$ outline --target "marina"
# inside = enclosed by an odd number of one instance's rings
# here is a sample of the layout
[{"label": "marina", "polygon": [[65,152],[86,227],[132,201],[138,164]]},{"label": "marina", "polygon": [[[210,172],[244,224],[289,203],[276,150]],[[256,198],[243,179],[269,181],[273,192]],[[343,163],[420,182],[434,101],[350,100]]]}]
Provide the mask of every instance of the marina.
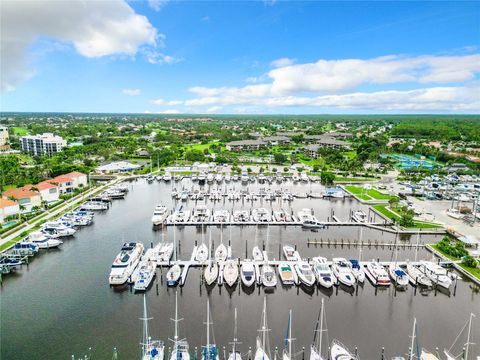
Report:
[{"label": "marina", "polygon": [[[396,286],[373,286],[370,280],[350,286],[326,282],[316,258],[324,257],[324,269],[330,269],[333,259],[343,257],[349,267],[349,259],[362,259],[359,263],[365,270],[372,259],[379,260],[386,270],[394,264],[404,268],[409,265],[422,274],[421,261],[433,259],[423,245],[438,241],[442,235],[428,234],[415,235],[390,233],[356,224],[350,226],[332,225],[317,232],[301,226],[244,225],[152,227],[151,219],[154,208],[161,203],[170,208],[176,207],[170,195],[172,180],[168,183],[150,183],[140,179],[128,185],[129,191],[123,200],[112,201],[107,211],[97,211],[90,226],[83,226],[72,236],[64,238],[59,249],[45,250],[32,257],[28,263],[2,279],[2,303],[13,310],[2,317],[3,354],[10,359],[22,359],[34,353],[50,359],[63,359],[92,350],[96,358],[110,358],[114,347],[120,358],[135,358],[140,348],[142,326],[138,319],[143,310],[142,293],[147,297],[149,321],[149,334],[165,342],[165,354],[172,354],[172,344],[167,342],[174,332],[173,323],[169,320],[175,313],[175,295],[177,293],[180,324],[178,339],[188,339],[190,356],[201,356],[201,347],[205,342],[205,308],[208,294],[213,323],[210,343],[216,344],[220,358],[227,358],[229,345],[233,336],[234,308],[237,308],[237,349],[245,360],[255,355],[256,337],[266,297],[269,333],[268,350],[273,359],[276,347],[281,355],[290,307],[292,312],[293,353],[297,359],[308,356],[317,316],[323,297],[327,311],[329,341],[323,344],[324,354],[335,338],[364,359],[378,359],[384,346],[387,356],[404,355],[408,352],[413,315],[417,317],[421,344],[427,349],[448,349],[467,318],[480,305],[475,285],[456,273],[456,285],[449,291],[431,286],[407,286],[401,290]],[[139,263],[151,261],[156,265],[155,275],[146,289],[135,289],[136,282],[110,287],[108,281],[110,269],[124,243],[142,243],[145,252]],[[342,218],[348,218],[353,208],[369,210],[350,198],[335,201],[305,198],[292,201],[293,213],[312,207],[320,219],[328,217],[332,210]],[[308,264],[315,277],[315,285],[308,285],[299,278],[297,268]],[[175,261],[180,268],[177,288],[166,286],[167,274]],[[51,350],[37,346],[45,336],[59,345]],[[207,286],[206,268],[217,269],[215,280]],[[27,325],[17,321],[17,314],[38,320]],[[218,282],[220,274],[224,276],[227,262],[231,267],[221,286]],[[54,288],[44,286],[53,278],[62,285]],[[26,306],[26,296],[38,299],[34,306]],[[292,278],[284,283],[279,273],[279,266],[284,266],[283,276]],[[473,334],[478,337],[478,322],[473,322]],[[48,330],[52,326],[61,326],[62,331]],[[74,314],[67,310],[73,305],[78,309]],[[236,202],[234,209],[242,209],[241,202]],[[445,307],[452,309],[447,313],[438,311]],[[237,273],[232,273],[232,265],[236,265]],[[393,331],[395,335],[390,337],[384,333]],[[67,340],[76,336],[75,344]],[[61,277],[56,271],[63,268]]]}]

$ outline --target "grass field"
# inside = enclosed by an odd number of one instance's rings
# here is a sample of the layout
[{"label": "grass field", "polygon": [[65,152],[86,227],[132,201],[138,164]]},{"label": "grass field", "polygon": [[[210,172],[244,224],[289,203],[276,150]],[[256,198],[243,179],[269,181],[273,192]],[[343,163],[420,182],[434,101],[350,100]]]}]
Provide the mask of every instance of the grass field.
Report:
[{"label": "grass field", "polygon": [[217,141],[213,141],[205,144],[186,144],[185,146],[187,150],[198,150],[203,151],[203,150],[208,148],[213,144],[218,144],[218,142]]},{"label": "grass field", "polygon": [[[457,264],[464,269],[466,271],[470,273],[476,277],[480,279],[480,269],[479,267],[475,268],[471,268],[466,266],[461,263]],[[450,259],[451,260],[460,260],[459,258],[453,257],[440,250],[437,244],[431,244],[432,248],[433,248],[444,256]]]},{"label": "grass field", "polygon": [[12,127],[13,133],[18,136],[24,136],[28,134],[28,130],[26,128],[20,127]]},{"label": "grass field", "polygon": [[[400,216],[394,212],[391,211],[386,204],[380,204],[378,205],[373,205],[372,207],[386,217],[392,220],[398,221],[400,220]],[[419,221],[414,221],[415,226],[413,227],[415,228],[426,229],[430,229],[443,228],[443,226],[439,224],[427,222]]]},{"label": "grass field", "polygon": [[375,189],[364,189],[363,187],[359,186],[352,185],[348,185],[344,187],[347,191],[359,198],[366,201],[371,200],[384,200],[388,201],[391,199],[398,199],[398,197],[382,193],[379,191]]}]

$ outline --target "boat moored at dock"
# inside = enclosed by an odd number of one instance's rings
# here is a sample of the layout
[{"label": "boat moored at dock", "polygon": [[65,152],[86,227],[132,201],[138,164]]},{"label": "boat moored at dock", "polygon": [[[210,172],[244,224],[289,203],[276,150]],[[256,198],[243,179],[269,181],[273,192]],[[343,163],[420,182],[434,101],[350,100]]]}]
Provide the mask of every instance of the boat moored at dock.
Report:
[{"label": "boat moored at dock", "polygon": [[130,242],[123,245],[120,252],[116,257],[112,264],[111,271],[109,277],[109,281],[110,285],[121,285],[125,283],[130,277],[137,266],[140,260],[144,250],[144,246],[140,243]]}]

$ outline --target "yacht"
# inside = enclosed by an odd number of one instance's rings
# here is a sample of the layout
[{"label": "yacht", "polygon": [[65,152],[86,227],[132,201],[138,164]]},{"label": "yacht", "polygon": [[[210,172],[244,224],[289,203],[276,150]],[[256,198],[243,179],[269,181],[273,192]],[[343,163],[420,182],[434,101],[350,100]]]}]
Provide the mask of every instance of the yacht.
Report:
[{"label": "yacht", "polygon": [[427,275],[426,275],[416,266],[409,262],[408,262],[406,266],[406,271],[408,274],[410,282],[414,285],[420,285],[426,287],[430,287],[432,286],[432,282]]},{"label": "yacht", "polygon": [[223,180],[223,176],[222,174],[218,174],[215,176],[215,180],[217,183],[221,183]]},{"label": "yacht", "polygon": [[295,196],[297,198],[304,199],[308,198],[308,194],[305,192],[298,192],[300,193],[296,193]]},{"label": "yacht", "polygon": [[291,221],[291,217],[285,210],[281,209],[282,210],[274,211],[274,215],[275,221],[280,222],[289,222]]},{"label": "yacht", "polygon": [[166,278],[167,286],[176,286],[179,282],[181,277],[182,271],[181,266],[178,264],[174,264],[168,271],[166,275]]},{"label": "yacht", "polygon": [[289,261],[300,261],[301,259],[300,255],[299,255],[298,251],[296,251],[294,247],[288,245],[284,245],[286,246],[283,246],[283,252],[286,260]]},{"label": "yacht", "polygon": [[356,280],[352,273],[349,265],[347,260],[343,258],[332,258],[332,269],[333,273],[338,281],[343,284],[347,286],[353,286]]},{"label": "yacht", "polygon": [[215,179],[214,175],[211,173],[209,173],[206,178],[206,181],[209,183],[213,183]]},{"label": "yacht", "polygon": [[173,243],[165,243],[160,246],[157,256],[157,262],[166,262],[170,261],[171,258],[173,253],[174,248]]},{"label": "yacht", "polygon": [[269,330],[267,326],[266,300],[266,297],[264,297],[264,300],[262,316],[262,323],[261,327],[258,331],[261,333],[261,337],[257,336],[256,343],[256,350],[254,360],[270,360],[268,353],[269,353],[268,349],[266,348],[267,344],[267,333]]},{"label": "yacht", "polygon": [[209,257],[208,248],[206,244],[205,243],[201,243],[197,248],[195,256],[195,260],[201,263],[205,262],[208,258]]},{"label": "yacht", "polygon": [[202,360],[219,360],[218,350],[216,345],[210,343],[210,325],[212,324],[210,321],[210,312],[209,299],[207,296],[207,314],[206,319],[207,317],[206,324],[207,328],[206,332],[207,336],[207,342],[205,346],[202,346]]},{"label": "yacht", "polygon": [[337,340],[333,340],[331,346],[331,359],[338,360],[359,360],[357,359],[359,358],[352,354],[348,348]]},{"label": "yacht", "polygon": [[206,222],[210,221],[211,217],[211,210],[206,207],[206,205],[201,204],[203,205],[198,205],[196,209],[193,212],[192,216],[192,220],[195,222]]},{"label": "yacht", "polygon": [[285,342],[285,347],[283,351],[282,358],[282,360],[293,360],[292,355],[292,343],[294,339],[292,339],[292,310],[289,310],[289,314],[288,325],[286,333]]},{"label": "yacht", "polygon": [[263,253],[258,246],[255,246],[252,250],[252,252],[253,260],[258,261],[264,261],[264,257]]},{"label": "yacht", "polygon": [[322,257],[314,257],[312,260],[313,270],[315,274],[317,280],[320,285],[326,288],[331,288],[336,281],[330,268],[327,263],[326,258]]},{"label": "yacht", "polygon": [[139,243],[132,242],[130,243],[124,243],[119,254],[115,258],[112,265],[111,270],[109,277],[109,281],[110,285],[121,285],[125,283],[132,274],[139,262],[144,250],[143,244]]},{"label": "yacht", "polygon": [[249,177],[247,173],[242,173],[241,178],[241,182],[245,184],[249,182]]},{"label": "yacht", "polygon": [[451,208],[447,210],[447,215],[455,219],[461,219],[465,216],[457,209],[455,208]]},{"label": "yacht", "polygon": [[262,265],[261,278],[262,283],[266,288],[275,287],[276,287],[277,283],[277,279],[276,274],[274,270],[270,265],[266,264]]},{"label": "yacht", "polygon": [[202,173],[198,175],[198,179],[199,185],[205,185],[206,177],[207,176],[203,173]]},{"label": "yacht", "polygon": [[357,210],[356,212],[355,210],[352,216],[352,219],[357,222],[359,223],[363,223],[367,222],[367,215],[364,211],[360,210]]},{"label": "yacht", "polygon": [[157,205],[154,210],[153,215],[151,220],[152,220],[153,225],[157,226],[163,224],[168,216],[168,211],[166,206],[164,205]]},{"label": "yacht", "polygon": [[148,288],[156,274],[155,272],[156,268],[156,264],[152,261],[147,260],[140,262],[138,275],[134,285],[134,290],[139,291],[144,291]]},{"label": "yacht", "polygon": [[345,193],[343,189],[338,187],[336,188],[328,188],[325,190],[324,197],[335,198],[343,198],[345,197]]},{"label": "yacht", "polygon": [[149,335],[148,328],[148,321],[152,318],[148,318],[147,314],[146,301],[146,297],[144,294],[144,309],[142,321],[143,321],[143,340],[141,344],[142,346],[142,360],[164,360],[164,351],[165,347],[163,341],[157,340],[152,340]]},{"label": "yacht", "polygon": [[315,276],[309,264],[305,261],[301,261],[294,265],[294,268],[297,274],[300,281],[300,282],[309,287],[313,286],[315,283]]},{"label": "yacht", "polygon": [[228,255],[228,251],[226,247],[222,242],[217,248],[215,252],[215,260],[218,262],[222,261],[226,261]]},{"label": "yacht", "polygon": [[389,286],[391,283],[389,276],[383,265],[382,266],[379,262],[373,261],[371,261],[367,263],[366,268],[366,274],[369,278],[373,285],[380,286]]},{"label": "yacht", "polygon": [[262,173],[260,173],[257,178],[259,183],[264,183],[266,179],[265,175]]},{"label": "yacht", "polygon": [[71,227],[66,226],[63,224],[56,223],[50,222],[51,223],[46,223],[42,226],[42,230],[41,231],[49,235],[52,235],[56,237],[66,237],[71,236],[75,234],[76,230]]},{"label": "yacht", "polygon": [[447,270],[440,266],[435,263],[427,261],[422,261],[420,265],[420,269],[433,283],[438,285],[448,290],[452,284],[452,278],[448,274]]},{"label": "yacht", "polygon": [[163,180],[166,182],[170,182],[172,178],[172,177],[169,173],[165,173],[163,177]]},{"label": "yacht", "polygon": [[393,282],[399,287],[404,287],[408,286],[409,279],[407,273],[399,266],[395,264],[391,264],[389,267],[389,274]]},{"label": "yacht", "polygon": [[58,238],[53,238],[46,234],[42,232],[38,231],[39,232],[33,232],[29,234],[27,239],[32,242],[33,242],[37,245],[39,249],[44,249],[55,248],[62,244],[63,243],[62,241],[57,239]]},{"label": "yacht", "polygon": [[350,259],[350,265],[351,271],[358,283],[364,283],[365,279],[365,271],[364,271],[362,266],[361,266],[359,261],[355,259]]},{"label": "yacht", "polygon": [[228,210],[216,210],[213,215],[213,220],[214,222],[225,223],[230,221],[230,214]]},{"label": "yacht", "polygon": [[233,221],[236,222],[247,222],[250,220],[250,216],[247,210],[235,210],[233,214]]},{"label": "yacht", "polygon": [[108,210],[108,205],[102,202],[98,202],[88,201],[81,205],[79,209],[83,211],[101,211]]},{"label": "yacht", "polygon": [[257,208],[259,209],[254,209],[252,212],[252,217],[255,222],[270,222],[271,220],[271,216],[268,210],[264,208]]},{"label": "yacht", "polygon": [[178,318],[178,304],[177,293],[175,293],[175,319],[173,319],[175,326],[175,331],[173,341],[174,345],[170,356],[170,360],[190,360],[189,347],[188,342],[184,339],[180,339],[178,333],[178,323],[182,320]]},{"label": "yacht", "polygon": [[0,269],[5,268],[6,268],[9,270],[14,270],[19,269],[22,265],[23,264],[21,259],[10,258],[6,256],[0,256]]},{"label": "yacht", "polygon": [[17,253],[29,255],[33,255],[39,251],[39,245],[32,241],[25,239],[16,243],[13,247]]},{"label": "yacht", "polygon": [[293,266],[286,262],[282,262],[278,264],[278,271],[281,282],[285,285],[293,285],[298,283],[298,278]]},{"label": "yacht", "polygon": [[313,214],[312,210],[307,208],[304,208],[298,212],[298,219],[301,223],[303,227],[312,228],[322,228],[326,226],[318,221],[318,220]]},{"label": "yacht", "polygon": [[237,261],[232,259],[230,259],[225,262],[223,269],[223,276],[226,283],[231,287],[235,284],[238,278],[239,274],[239,270],[238,268]]},{"label": "yacht", "polygon": [[185,190],[180,193],[180,197],[181,201],[186,202],[188,200],[189,196],[189,195],[188,191]]},{"label": "yacht", "polygon": [[242,283],[247,287],[248,287],[252,286],[255,282],[256,278],[255,273],[255,267],[252,261],[247,259],[241,262],[241,271],[240,269],[241,279]]},{"label": "yacht", "polygon": [[295,183],[296,183],[300,180],[299,179],[298,175],[293,175],[292,177],[292,181]]}]

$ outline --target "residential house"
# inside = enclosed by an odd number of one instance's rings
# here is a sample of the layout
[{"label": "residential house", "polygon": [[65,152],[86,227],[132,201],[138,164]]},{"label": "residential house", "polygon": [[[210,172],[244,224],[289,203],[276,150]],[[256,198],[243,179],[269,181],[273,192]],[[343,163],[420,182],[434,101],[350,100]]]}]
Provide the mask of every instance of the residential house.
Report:
[{"label": "residential house", "polygon": [[57,185],[56,185],[52,183],[47,180],[39,183],[34,186],[38,191],[40,193],[42,201],[44,201],[48,203],[52,203],[58,201],[59,199],[60,191]]},{"label": "residential house", "polygon": [[241,140],[239,141],[233,141],[226,144],[226,149],[230,151],[244,151],[242,150],[251,151],[255,151],[266,147],[267,143],[267,142],[260,140]]},{"label": "residential house", "polygon": [[2,195],[4,199],[15,200],[21,206],[25,207],[25,212],[30,212],[34,206],[41,206],[41,196],[39,192],[31,189],[33,185],[27,185],[20,188],[11,189],[4,191]]},{"label": "residential house", "polygon": [[71,177],[64,175],[60,175],[52,179],[48,180],[48,182],[52,183],[52,184],[57,186],[60,195],[61,194],[67,194],[73,192],[74,187],[74,183]]},{"label": "residential house", "polygon": [[76,172],[71,172],[64,175],[71,178],[73,183],[73,187],[76,188],[82,187],[86,187],[88,183],[88,176],[85,174],[80,172],[74,171]]},{"label": "residential house", "polygon": [[1,223],[5,222],[5,218],[9,216],[18,215],[20,211],[19,204],[13,200],[5,199],[0,198],[0,223]]}]

